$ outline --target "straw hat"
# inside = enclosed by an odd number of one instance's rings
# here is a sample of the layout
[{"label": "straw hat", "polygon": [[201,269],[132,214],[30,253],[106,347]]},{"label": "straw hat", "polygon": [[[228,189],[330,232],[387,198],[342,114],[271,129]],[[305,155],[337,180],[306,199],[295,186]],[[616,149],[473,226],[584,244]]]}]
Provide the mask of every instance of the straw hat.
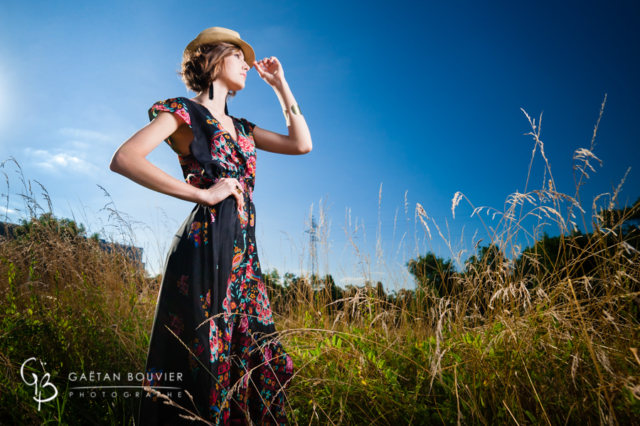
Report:
[{"label": "straw hat", "polygon": [[183,57],[186,57],[188,53],[193,51],[200,45],[221,42],[229,42],[237,45],[243,52],[246,63],[252,68],[255,60],[255,53],[252,47],[247,43],[241,39],[238,32],[228,29],[220,27],[212,27],[202,31],[199,35],[186,46]]}]

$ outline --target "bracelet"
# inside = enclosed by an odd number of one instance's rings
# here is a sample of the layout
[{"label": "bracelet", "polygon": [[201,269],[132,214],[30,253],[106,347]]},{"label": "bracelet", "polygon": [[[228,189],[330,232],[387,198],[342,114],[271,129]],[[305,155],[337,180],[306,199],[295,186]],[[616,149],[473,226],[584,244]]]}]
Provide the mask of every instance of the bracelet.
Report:
[{"label": "bracelet", "polygon": [[[291,106],[291,110],[293,114],[298,115],[302,115],[300,108],[298,104]],[[289,120],[289,114],[287,110],[285,110],[287,109],[283,110],[284,115],[287,121]]]}]

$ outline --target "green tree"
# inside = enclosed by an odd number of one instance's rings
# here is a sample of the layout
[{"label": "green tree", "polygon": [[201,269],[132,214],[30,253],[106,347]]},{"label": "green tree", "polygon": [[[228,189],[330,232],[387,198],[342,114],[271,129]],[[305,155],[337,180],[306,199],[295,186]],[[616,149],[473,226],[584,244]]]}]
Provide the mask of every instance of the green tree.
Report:
[{"label": "green tree", "polygon": [[263,280],[267,289],[269,299],[272,306],[275,309],[279,308],[280,303],[285,302],[287,297],[287,289],[282,285],[281,278],[277,269],[275,267],[273,270],[263,273]]},{"label": "green tree", "polygon": [[635,230],[637,231],[640,226],[640,196],[631,207],[624,207],[619,209],[603,210],[600,214],[602,221],[602,226],[611,229],[620,224],[622,231],[623,234],[629,234]]},{"label": "green tree", "polygon": [[44,232],[57,234],[64,238],[86,237],[86,230],[83,224],[78,224],[73,220],[65,218],[57,218],[51,212],[41,214],[39,217],[33,217],[28,220],[22,219],[19,226],[15,228],[15,237],[21,239],[31,239],[36,233],[40,234]]},{"label": "green tree", "polygon": [[430,251],[424,255],[419,255],[417,259],[412,259],[407,262],[407,266],[409,271],[414,278],[419,287],[427,291],[428,288],[432,288],[439,297],[455,294],[455,269],[452,261],[437,256]]}]

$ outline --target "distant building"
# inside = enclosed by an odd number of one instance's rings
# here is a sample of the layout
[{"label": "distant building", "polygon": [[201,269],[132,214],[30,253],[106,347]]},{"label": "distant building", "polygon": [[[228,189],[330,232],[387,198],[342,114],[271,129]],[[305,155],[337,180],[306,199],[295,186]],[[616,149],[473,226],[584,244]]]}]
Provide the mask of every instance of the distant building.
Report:
[{"label": "distant building", "polygon": [[143,255],[143,248],[127,245],[117,243],[109,242],[103,239],[99,239],[99,243],[102,250],[108,253],[118,252],[123,253],[128,257],[134,261],[141,263],[144,268],[145,264],[143,261],[142,263]]},{"label": "distant building", "polygon": [[7,239],[11,239],[15,237],[15,230],[19,225],[11,223],[1,222],[0,223],[0,236],[5,238]]}]

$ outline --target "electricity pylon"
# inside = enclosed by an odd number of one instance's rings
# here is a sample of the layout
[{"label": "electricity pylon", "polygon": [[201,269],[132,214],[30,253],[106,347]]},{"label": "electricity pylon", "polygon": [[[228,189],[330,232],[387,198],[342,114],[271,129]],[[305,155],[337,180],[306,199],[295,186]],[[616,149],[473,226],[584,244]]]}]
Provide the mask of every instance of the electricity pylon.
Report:
[{"label": "electricity pylon", "polygon": [[[309,268],[311,272],[312,277],[316,277],[318,279],[317,251],[317,241],[319,241],[318,236],[318,229],[317,224],[313,215],[311,217],[311,228],[304,231],[310,233],[310,240],[309,263]],[[315,289],[316,284],[312,283]]]}]

